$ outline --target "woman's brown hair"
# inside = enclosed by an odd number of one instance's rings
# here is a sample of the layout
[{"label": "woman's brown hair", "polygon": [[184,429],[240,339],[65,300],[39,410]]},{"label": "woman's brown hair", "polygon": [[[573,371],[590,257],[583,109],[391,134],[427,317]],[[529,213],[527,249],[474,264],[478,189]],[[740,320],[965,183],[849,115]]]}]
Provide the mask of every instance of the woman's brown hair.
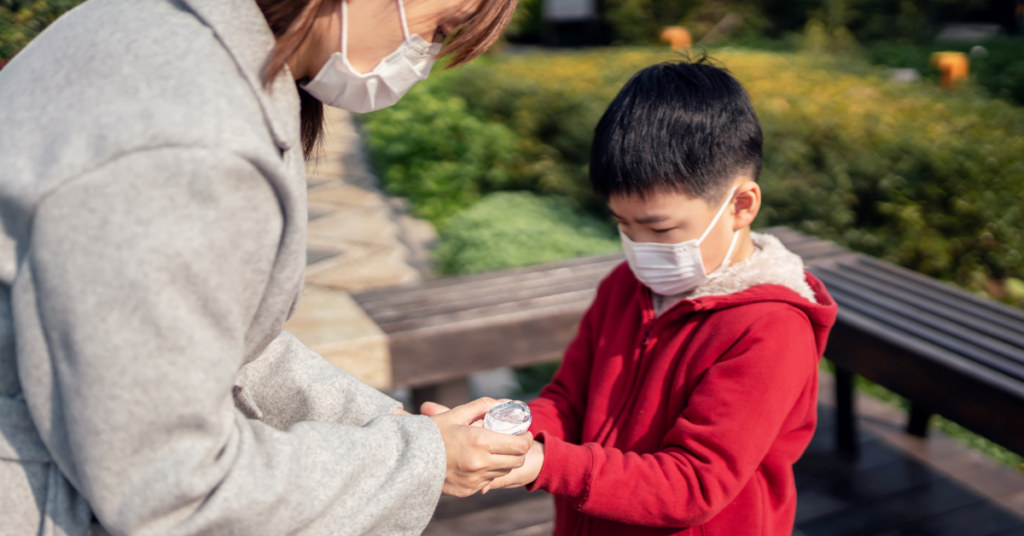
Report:
[{"label": "woman's brown hair", "polygon": [[[256,0],[277,40],[263,69],[264,85],[269,85],[280,73],[308,35],[324,2],[335,2],[344,0]],[[517,0],[482,0],[477,11],[448,37],[441,53],[441,57],[451,56],[447,69],[466,64],[486,51],[500,36],[512,17]],[[323,104],[299,87],[301,110],[300,130],[304,156],[308,158],[315,150],[323,133],[324,123]]]}]

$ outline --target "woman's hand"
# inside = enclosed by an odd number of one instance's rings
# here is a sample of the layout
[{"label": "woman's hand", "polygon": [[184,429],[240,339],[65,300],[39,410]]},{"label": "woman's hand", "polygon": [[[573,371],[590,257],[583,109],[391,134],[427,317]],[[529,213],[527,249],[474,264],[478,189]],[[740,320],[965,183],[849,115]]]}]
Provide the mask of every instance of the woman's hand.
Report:
[{"label": "woman's hand", "polygon": [[[448,407],[435,402],[427,401],[422,404],[420,410],[421,414],[432,417],[451,410]],[[481,417],[470,424],[471,426],[484,427],[484,419]],[[499,405],[510,401],[510,399],[499,399],[494,401],[495,405]]]},{"label": "woman's hand", "polygon": [[472,424],[480,420],[484,414],[498,404],[493,398],[482,398],[446,411],[444,407],[436,404],[428,407],[424,403],[424,413],[431,417],[441,432],[445,445],[447,462],[446,477],[442,492],[446,495],[466,497],[484,488],[494,479],[505,476],[512,470],[523,466],[533,443],[531,434],[513,436],[497,433]]},{"label": "woman's hand", "polygon": [[527,455],[523,466],[513,470],[503,477],[495,479],[489,484],[483,488],[482,493],[485,493],[493,489],[512,488],[521,487],[529,484],[535,481],[538,477],[544,462],[544,443],[538,441],[534,441]]}]

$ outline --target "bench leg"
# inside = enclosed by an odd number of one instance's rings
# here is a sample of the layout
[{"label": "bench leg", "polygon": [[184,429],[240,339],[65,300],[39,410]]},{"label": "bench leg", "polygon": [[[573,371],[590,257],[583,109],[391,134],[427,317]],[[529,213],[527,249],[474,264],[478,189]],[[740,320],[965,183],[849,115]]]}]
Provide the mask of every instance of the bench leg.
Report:
[{"label": "bench leg", "polygon": [[908,434],[923,438],[927,437],[928,425],[931,417],[933,413],[920,405],[915,403],[911,403],[909,419],[906,430]]},{"label": "bench leg", "polygon": [[469,392],[467,379],[461,378],[432,385],[415,388],[412,391],[413,408],[409,408],[410,413],[417,414],[422,403],[428,401],[432,401],[451,408],[465,403],[469,401]]},{"label": "bench leg", "polygon": [[840,452],[852,458],[856,458],[859,454],[858,447],[856,425],[855,399],[854,382],[855,374],[837,366],[835,375],[837,424],[837,445]]}]

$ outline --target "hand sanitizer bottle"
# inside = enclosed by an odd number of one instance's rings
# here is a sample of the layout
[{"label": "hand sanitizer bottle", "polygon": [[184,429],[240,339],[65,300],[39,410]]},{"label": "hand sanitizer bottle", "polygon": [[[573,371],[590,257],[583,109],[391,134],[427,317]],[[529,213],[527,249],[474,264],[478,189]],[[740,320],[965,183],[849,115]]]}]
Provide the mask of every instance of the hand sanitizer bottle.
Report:
[{"label": "hand sanitizer bottle", "polygon": [[519,435],[526,432],[529,428],[532,422],[532,416],[529,408],[524,402],[518,401],[512,401],[497,406],[493,408],[485,415],[484,424],[485,428],[500,433],[512,435]]}]

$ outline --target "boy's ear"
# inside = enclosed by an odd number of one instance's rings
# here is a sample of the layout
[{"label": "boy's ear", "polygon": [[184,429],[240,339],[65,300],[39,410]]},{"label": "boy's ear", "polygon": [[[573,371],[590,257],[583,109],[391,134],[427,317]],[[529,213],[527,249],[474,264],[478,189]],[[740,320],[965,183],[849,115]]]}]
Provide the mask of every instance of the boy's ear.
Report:
[{"label": "boy's ear", "polygon": [[759,211],[761,203],[761,191],[759,185],[753,181],[747,180],[740,183],[734,197],[734,231],[738,231],[742,229],[747,228],[752,224]]}]

